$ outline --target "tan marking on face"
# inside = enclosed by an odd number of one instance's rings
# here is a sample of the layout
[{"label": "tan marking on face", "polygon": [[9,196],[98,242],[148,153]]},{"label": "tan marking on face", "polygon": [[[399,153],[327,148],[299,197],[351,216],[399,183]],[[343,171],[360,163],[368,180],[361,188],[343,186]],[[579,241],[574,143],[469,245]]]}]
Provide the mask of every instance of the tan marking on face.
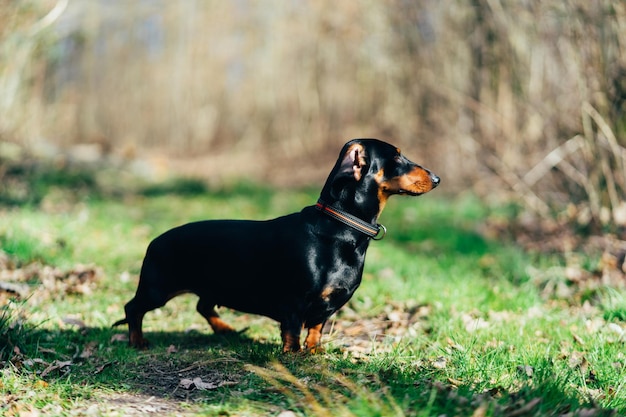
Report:
[{"label": "tan marking on face", "polygon": [[382,184],[384,183],[384,170],[380,169],[375,176],[375,181],[379,184],[378,191],[379,209],[378,216],[380,216],[387,202],[387,200],[390,194],[386,193],[383,188]]},{"label": "tan marking on face", "polygon": [[382,192],[389,195],[403,192],[407,192],[415,194],[422,194],[432,190],[434,188],[432,180],[428,172],[424,169],[420,167],[416,167],[411,171],[404,175],[396,177],[383,181],[379,181],[379,187]]},{"label": "tan marking on face", "polygon": [[335,288],[328,286],[322,290],[322,291],[320,295],[323,301],[327,302],[330,301],[330,297],[331,295],[335,290]]}]

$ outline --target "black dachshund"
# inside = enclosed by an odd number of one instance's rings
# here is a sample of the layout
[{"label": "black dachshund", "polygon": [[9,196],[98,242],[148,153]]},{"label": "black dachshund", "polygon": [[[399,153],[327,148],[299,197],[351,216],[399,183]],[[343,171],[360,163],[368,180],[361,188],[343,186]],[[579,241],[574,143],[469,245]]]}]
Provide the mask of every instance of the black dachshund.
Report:
[{"label": "black dachshund", "polygon": [[306,350],[313,352],[319,347],[322,328],[326,320],[349,300],[361,282],[366,251],[371,239],[383,238],[386,229],[376,222],[389,197],[395,194],[418,196],[435,188],[440,182],[439,177],[404,157],[396,147],[375,139],[356,139],[345,144],[315,206],[306,207],[300,212],[266,221],[228,220],[213,220],[190,223],[170,230],[151,241],[144,259],[136,295],[125,307],[126,317],[113,325],[128,324],[130,345],[140,348],[148,347],[142,332],[142,321],[145,313],[162,306],[178,294],[193,293],[199,296],[197,310],[208,322],[215,332],[232,332],[233,328],[220,319],[214,307],[224,306],[240,311],[267,316],[279,322],[284,352],[301,351],[300,335],[303,328],[309,330],[303,345]]}]

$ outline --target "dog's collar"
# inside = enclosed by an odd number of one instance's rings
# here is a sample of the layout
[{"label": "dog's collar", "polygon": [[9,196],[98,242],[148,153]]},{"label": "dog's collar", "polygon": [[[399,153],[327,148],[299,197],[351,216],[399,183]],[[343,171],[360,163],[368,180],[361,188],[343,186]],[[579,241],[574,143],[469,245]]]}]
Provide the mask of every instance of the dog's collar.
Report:
[{"label": "dog's collar", "polygon": [[386,234],[386,228],[381,224],[373,224],[366,222],[359,218],[341,210],[326,204],[323,200],[319,199],[315,207],[322,212],[339,221],[361,232],[374,240],[382,240]]}]

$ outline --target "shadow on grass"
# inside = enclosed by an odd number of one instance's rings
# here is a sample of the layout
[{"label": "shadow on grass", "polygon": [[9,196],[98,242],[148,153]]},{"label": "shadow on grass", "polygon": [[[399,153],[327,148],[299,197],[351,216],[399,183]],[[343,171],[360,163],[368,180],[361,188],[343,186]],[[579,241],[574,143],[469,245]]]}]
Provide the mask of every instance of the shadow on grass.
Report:
[{"label": "shadow on grass", "polygon": [[[235,413],[243,409],[275,414],[285,409],[297,410],[304,415],[444,415],[542,416],[581,415],[606,416],[616,415],[614,411],[600,408],[591,401],[584,401],[569,389],[567,379],[555,374],[550,361],[535,364],[538,372],[512,392],[498,386],[484,388],[486,381],[456,381],[449,378],[447,370],[430,367],[407,367],[405,361],[382,361],[365,357],[355,358],[337,349],[319,355],[281,354],[279,344],[265,343],[241,334],[218,335],[195,332],[151,332],[146,334],[153,347],[148,351],[136,351],[114,337],[121,332],[108,328],[83,328],[85,329],[51,331],[31,328],[11,360],[15,368],[44,380],[51,386],[66,387],[68,392],[105,388],[108,392],[158,397],[178,406],[190,403],[203,410],[218,408],[224,412]],[[184,387],[183,380],[194,381],[193,385]]]}]

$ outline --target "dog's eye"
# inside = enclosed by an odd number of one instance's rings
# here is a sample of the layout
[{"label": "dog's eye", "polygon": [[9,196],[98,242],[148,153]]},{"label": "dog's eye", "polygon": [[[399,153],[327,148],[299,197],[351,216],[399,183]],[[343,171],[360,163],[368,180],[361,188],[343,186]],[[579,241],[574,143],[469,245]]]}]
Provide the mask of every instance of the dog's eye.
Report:
[{"label": "dog's eye", "polygon": [[400,161],[401,163],[402,157],[402,156],[398,154],[398,156],[397,154],[394,158],[394,161],[399,163]]}]

